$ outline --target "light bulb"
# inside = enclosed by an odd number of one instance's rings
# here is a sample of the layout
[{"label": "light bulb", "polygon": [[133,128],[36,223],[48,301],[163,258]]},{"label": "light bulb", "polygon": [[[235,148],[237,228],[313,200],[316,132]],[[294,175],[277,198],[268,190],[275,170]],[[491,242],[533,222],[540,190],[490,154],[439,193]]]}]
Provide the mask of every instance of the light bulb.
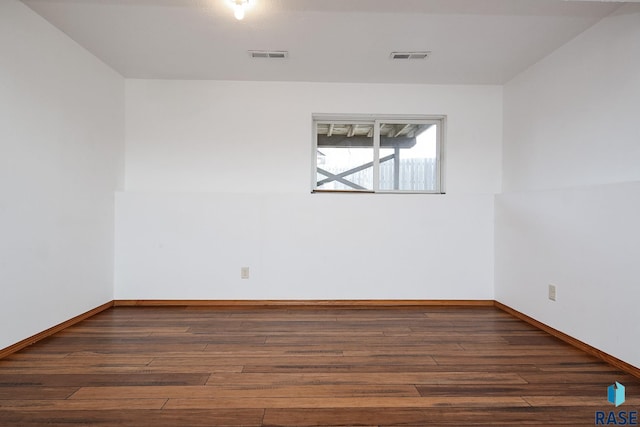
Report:
[{"label": "light bulb", "polygon": [[237,20],[241,20],[244,18],[245,12],[244,4],[242,3],[236,3],[234,7],[234,15]]}]

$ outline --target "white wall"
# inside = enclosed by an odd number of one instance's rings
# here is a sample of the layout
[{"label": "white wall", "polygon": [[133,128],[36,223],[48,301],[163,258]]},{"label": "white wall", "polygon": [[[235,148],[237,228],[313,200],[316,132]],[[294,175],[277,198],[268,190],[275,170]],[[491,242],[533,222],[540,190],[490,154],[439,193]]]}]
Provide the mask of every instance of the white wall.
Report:
[{"label": "white wall", "polygon": [[[626,5],[506,85],[504,92],[504,193],[496,198],[496,299],[541,321],[636,366],[640,366],[640,348],[637,343],[640,332],[636,306],[640,298],[639,276],[640,242],[640,126],[640,6]],[[558,300],[554,303],[547,299],[547,285],[557,284]]]},{"label": "white wall", "polygon": [[3,0],[0,4],[0,285],[2,307],[0,314],[0,349],[8,346],[113,299],[113,193],[123,176],[124,110],[124,80],[17,0]]},{"label": "white wall", "polygon": [[639,123],[640,93],[640,5],[627,5],[582,34],[506,84],[504,95],[504,165],[503,188],[504,192],[560,188],[640,180],[640,129]]},{"label": "white wall", "polygon": [[[378,298],[493,299],[493,194],[500,189],[502,88],[493,86],[438,86],[128,80],[126,94],[126,191],[117,196],[116,259],[116,299],[373,299]],[[447,114],[447,195],[368,195],[310,194],[312,113]],[[252,279],[240,281],[241,266],[250,266]]]},{"label": "white wall", "polygon": [[126,191],[309,193],[313,113],[404,114],[448,115],[446,152],[447,192],[459,194],[493,194],[500,190],[502,89],[498,86],[450,86],[240,82],[198,81],[127,80],[126,175]]}]

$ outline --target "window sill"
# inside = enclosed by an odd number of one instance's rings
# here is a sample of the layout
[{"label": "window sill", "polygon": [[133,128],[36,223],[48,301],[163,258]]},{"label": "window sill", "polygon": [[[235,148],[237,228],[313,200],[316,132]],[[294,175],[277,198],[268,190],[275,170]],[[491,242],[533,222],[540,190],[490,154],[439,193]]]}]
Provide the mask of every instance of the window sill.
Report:
[{"label": "window sill", "polygon": [[310,192],[313,194],[317,193],[344,194],[392,194],[396,195],[409,194],[434,195],[444,195],[447,194],[443,192],[421,191],[405,191],[381,190],[377,191],[371,190],[329,190],[315,189]]}]

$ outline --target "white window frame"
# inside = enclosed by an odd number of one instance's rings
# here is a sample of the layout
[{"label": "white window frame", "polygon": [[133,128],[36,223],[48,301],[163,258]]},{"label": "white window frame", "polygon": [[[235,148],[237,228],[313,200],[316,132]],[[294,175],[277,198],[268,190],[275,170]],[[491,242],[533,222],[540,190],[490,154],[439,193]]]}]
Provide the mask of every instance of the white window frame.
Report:
[{"label": "white window frame", "polygon": [[[322,114],[312,114],[312,152],[311,185],[312,193],[368,193],[391,194],[445,194],[445,163],[446,115],[373,115],[351,114],[338,115]],[[432,191],[400,190],[383,190],[379,189],[380,143],[380,123],[389,124],[436,124],[436,189]],[[374,126],[373,145],[374,156],[373,163],[373,189],[326,190],[317,188],[317,153],[318,149],[317,138],[317,123],[350,124],[365,124]]]}]

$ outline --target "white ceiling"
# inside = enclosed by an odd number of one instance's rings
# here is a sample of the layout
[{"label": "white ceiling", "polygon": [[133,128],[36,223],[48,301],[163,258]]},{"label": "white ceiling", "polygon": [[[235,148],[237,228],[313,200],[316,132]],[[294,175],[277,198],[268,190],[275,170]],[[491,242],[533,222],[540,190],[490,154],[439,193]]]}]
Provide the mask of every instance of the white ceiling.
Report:
[{"label": "white ceiling", "polygon": [[[127,78],[251,80],[457,84],[502,84],[621,6],[619,2],[544,0],[259,0],[242,21],[236,21],[226,0],[22,0],[28,6]],[[433,51],[430,59],[413,61],[391,61],[388,55],[393,51],[425,51]],[[247,50],[288,50],[289,58],[285,60],[250,59]]]}]

